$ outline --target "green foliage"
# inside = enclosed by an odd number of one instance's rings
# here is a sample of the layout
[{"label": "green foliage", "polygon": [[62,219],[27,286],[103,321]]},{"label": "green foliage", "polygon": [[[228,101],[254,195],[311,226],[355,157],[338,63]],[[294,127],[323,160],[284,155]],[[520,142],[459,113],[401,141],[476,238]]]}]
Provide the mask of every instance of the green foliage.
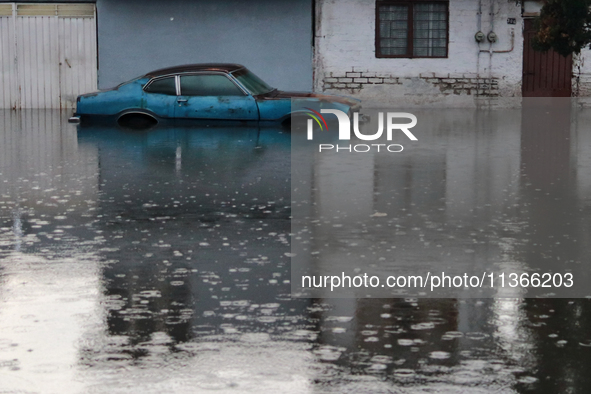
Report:
[{"label": "green foliage", "polygon": [[565,57],[573,53],[579,53],[581,49],[587,46],[591,43],[591,0],[546,0],[538,18],[536,18],[535,24],[537,32],[533,40],[533,48],[537,50],[544,51],[552,49]]}]

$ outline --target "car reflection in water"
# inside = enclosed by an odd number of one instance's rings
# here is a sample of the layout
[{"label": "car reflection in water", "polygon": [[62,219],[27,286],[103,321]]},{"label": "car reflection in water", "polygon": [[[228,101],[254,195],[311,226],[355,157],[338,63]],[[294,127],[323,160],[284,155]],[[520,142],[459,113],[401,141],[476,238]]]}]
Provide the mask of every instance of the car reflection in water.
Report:
[{"label": "car reflection in water", "polygon": [[[62,114],[39,111],[16,116],[4,114],[0,164],[0,242],[0,387],[15,391],[42,391],[59,383],[55,392],[202,392],[216,388],[219,392],[364,393],[400,392],[553,393],[564,390],[582,394],[591,384],[587,371],[591,364],[590,305],[588,300],[325,299],[291,299],[290,294],[290,153],[290,135],[281,129],[250,127],[159,127],[143,132],[96,126],[76,130]],[[527,159],[531,167],[544,157],[530,150]],[[456,179],[457,184],[470,185],[470,176]],[[548,152],[543,140],[536,139],[537,149]],[[407,204],[419,214],[425,204]],[[473,134],[473,141],[485,141],[486,135]],[[565,164],[570,155],[553,155]],[[523,176],[532,178],[525,168]]]},{"label": "car reflection in water", "polygon": [[[100,191],[101,229],[112,237],[108,258],[117,261],[104,270],[107,302],[117,306],[108,313],[109,332],[113,335],[123,335],[134,331],[133,343],[144,343],[155,331],[169,335],[172,344],[186,341],[195,335],[216,335],[238,331],[234,326],[235,318],[219,315],[219,306],[228,300],[239,311],[254,304],[261,306],[252,309],[253,316],[243,320],[242,325],[256,325],[257,319],[272,323],[268,312],[279,313],[285,306],[275,305],[276,295],[289,293],[289,261],[285,254],[289,249],[290,137],[280,129],[264,129],[247,127],[159,128],[148,131],[131,131],[96,127],[79,130],[79,144],[92,146],[100,152]],[[130,349],[131,354],[142,353],[141,349]]]}]

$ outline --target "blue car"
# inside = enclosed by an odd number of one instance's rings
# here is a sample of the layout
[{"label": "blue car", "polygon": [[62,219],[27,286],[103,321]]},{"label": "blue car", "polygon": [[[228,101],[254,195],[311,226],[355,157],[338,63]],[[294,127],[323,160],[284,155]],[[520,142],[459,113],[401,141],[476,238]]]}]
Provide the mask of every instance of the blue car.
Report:
[{"label": "blue car", "polygon": [[94,119],[101,119],[132,127],[148,127],[168,119],[190,119],[210,121],[265,122],[285,125],[289,125],[293,116],[291,100],[298,99],[314,110],[325,108],[338,109],[346,113],[358,112],[361,107],[359,100],[345,97],[308,93],[278,91],[267,84],[243,66],[236,64],[194,64],[160,69],[122,84],[113,89],[81,95],[77,99],[77,107],[72,121],[90,122]]}]

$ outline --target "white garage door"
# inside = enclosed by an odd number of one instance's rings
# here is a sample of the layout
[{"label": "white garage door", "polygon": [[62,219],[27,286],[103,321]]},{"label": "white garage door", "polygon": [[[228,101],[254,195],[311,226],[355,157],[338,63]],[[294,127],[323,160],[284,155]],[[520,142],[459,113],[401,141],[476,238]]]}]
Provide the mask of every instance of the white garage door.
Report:
[{"label": "white garage door", "polygon": [[1,3],[0,8],[0,108],[73,108],[78,95],[96,90],[97,84],[96,15],[95,4],[29,4]]}]

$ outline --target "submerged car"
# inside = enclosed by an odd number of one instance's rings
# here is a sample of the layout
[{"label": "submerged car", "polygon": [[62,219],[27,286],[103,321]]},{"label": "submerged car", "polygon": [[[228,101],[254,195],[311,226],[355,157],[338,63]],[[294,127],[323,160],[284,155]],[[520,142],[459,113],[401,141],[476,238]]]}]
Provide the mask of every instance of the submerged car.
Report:
[{"label": "submerged car", "polygon": [[280,91],[271,87],[242,65],[236,64],[195,64],[167,68],[156,70],[111,89],[82,95],[78,97],[76,111],[72,120],[85,122],[100,118],[126,125],[139,127],[153,125],[163,120],[172,119],[191,119],[211,121],[248,121],[280,123],[289,126],[292,117],[299,111],[292,111],[292,99],[300,100],[309,107],[338,109],[346,113],[356,112],[361,108],[359,100],[338,96],[307,93]]}]

